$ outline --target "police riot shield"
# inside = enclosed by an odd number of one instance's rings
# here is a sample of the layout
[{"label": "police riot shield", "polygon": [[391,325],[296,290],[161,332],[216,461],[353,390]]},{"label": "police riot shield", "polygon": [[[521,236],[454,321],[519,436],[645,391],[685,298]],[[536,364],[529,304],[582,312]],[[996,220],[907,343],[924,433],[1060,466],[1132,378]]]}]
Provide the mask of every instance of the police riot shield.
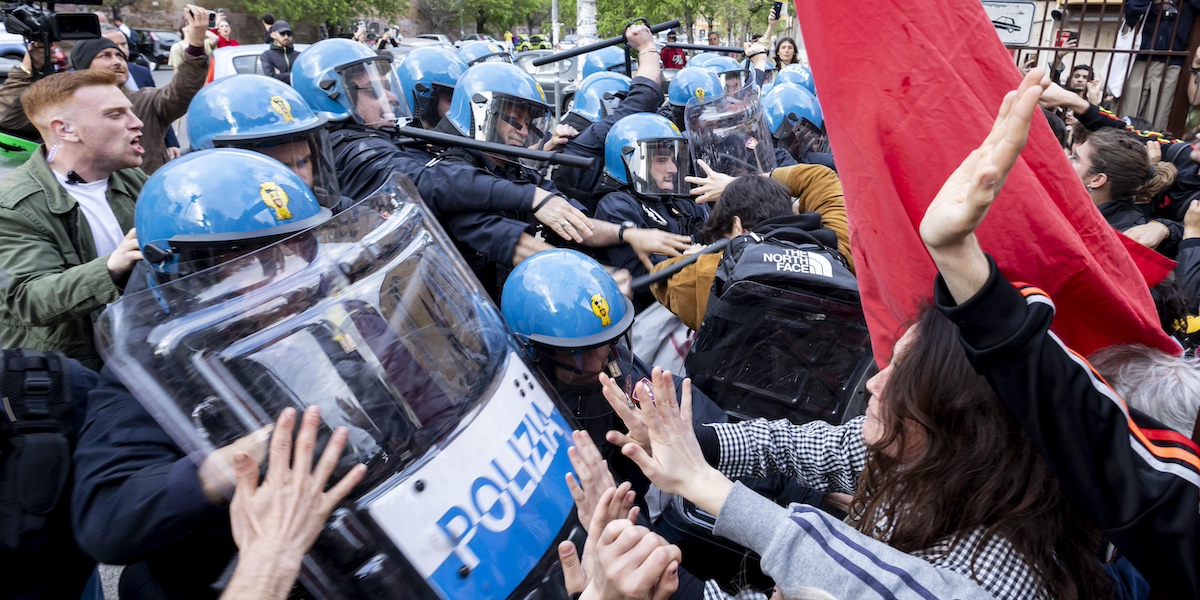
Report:
[{"label": "police riot shield", "polygon": [[394,182],[320,226],[219,265],[120,299],[100,316],[97,335],[108,365],[184,451],[197,460],[238,441],[265,443],[270,427],[285,407],[320,406],[322,445],[339,425],[351,432],[339,472],[365,462],[367,477],[335,512],[305,561],[301,581],[317,599],[500,598],[566,598],[555,546],[564,538],[578,535],[571,494],[565,484],[571,424],[529,367],[501,317],[408,181]]},{"label": "police riot shield", "polygon": [[[771,132],[766,122],[757,86],[748,86],[738,91],[717,96],[696,97],[689,100],[685,110],[686,131],[693,161],[702,160],[718,172],[733,176],[769,173],[774,169],[776,163]],[[694,167],[693,173],[704,173],[697,163]]]}]

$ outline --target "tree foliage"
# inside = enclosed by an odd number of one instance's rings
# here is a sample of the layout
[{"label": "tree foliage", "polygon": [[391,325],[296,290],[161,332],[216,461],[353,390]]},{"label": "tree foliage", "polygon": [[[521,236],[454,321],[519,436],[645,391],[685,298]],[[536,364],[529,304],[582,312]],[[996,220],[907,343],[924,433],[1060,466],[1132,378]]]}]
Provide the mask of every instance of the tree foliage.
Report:
[{"label": "tree foliage", "polygon": [[121,12],[124,8],[128,7],[138,2],[138,0],[104,0],[102,5],[108,8],[113,18],[123,20]]}]

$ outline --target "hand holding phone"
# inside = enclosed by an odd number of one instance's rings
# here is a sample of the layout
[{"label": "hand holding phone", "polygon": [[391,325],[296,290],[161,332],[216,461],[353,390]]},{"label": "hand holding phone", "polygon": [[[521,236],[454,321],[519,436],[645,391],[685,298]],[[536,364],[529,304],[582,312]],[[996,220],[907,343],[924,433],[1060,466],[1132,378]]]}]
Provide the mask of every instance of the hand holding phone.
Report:
[{"label": "hand holding phone", "polygon": [[778,21],[781,17],[783,4],[780,0],[780,2],[774,2],[770,15],[769,19],[772,21]]}]

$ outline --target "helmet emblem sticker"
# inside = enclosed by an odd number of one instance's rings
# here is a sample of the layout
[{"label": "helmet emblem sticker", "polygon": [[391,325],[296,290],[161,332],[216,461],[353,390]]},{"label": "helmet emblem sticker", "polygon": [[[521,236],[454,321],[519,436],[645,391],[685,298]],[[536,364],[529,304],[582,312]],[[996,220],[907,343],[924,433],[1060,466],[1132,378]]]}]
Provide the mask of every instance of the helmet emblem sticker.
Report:
[{"label": "helmet emblem sticker", "polygon": [[293,218],[292,213],[288,210],[289,198],[287,194],[279,185],[274,182],[265,182],[260,184],[260,195],[264,203],[275,212],[275,220],[280,221],[289,220]]},{"label": "helmet emblem sticker", "polygon": [[705,99],[706,93],[703,87],[697,87],[694,93],[695,97],[701,100]]},{"label": "helmet emblem sticker", "polygon": [[270,103],[271,109],[282,117],[285,123],[291,123],[296,120],[292,114],[292,109],[289,102],[281,96],[275,95],[270,98]]},{"label": "helmet emblem sticker", "polygon": [[600,294],[594,294],[591,298],[591,306],[594,314],[601,319],[602,326],[606,327],[612,324],[612,321],[607,300]]}]

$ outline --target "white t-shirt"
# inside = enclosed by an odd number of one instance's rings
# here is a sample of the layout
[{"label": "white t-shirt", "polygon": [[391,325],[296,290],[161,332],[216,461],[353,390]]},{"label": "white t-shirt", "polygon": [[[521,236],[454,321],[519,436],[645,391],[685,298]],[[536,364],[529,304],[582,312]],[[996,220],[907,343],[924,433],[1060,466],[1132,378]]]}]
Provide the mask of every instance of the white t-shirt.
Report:
[{"label": "white t-shirt", "polygon": [[55,172],[55,177],[72,198],[78,203],[89,225],[98,257],[103,256],[115,251],[125,236],[105,195],[108,187],[108,180],[86,183],[70,184],[65,176]]}]

